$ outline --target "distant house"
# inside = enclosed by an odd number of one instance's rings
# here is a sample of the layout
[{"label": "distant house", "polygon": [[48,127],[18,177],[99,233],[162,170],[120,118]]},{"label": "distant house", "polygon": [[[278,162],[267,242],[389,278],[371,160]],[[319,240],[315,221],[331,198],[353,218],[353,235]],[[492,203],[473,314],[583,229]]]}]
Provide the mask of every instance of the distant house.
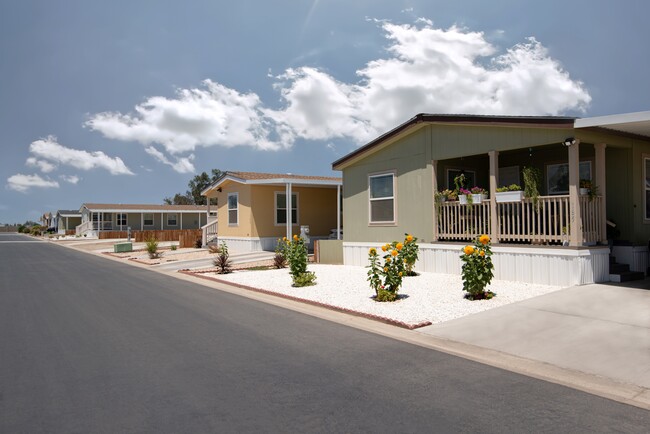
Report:
[{"label": "distant house", "polygon": [[74,235],[76,232],[76,227],[81,224],[81,213],[77,210],[58,210],[55,215],[55,220],[54,224],[56,228],[57,233],[61,235]]},{"label": "distant house", "polygon": [[42,225],[43,231],[47,231],[48,229],[52,229],[56,227],[56,220],[55,216],[51,212],[47,212],[42,215],[39,220],[41,227]]},{"label": "distant house", "polygon": [[[425,272],[460,273],[459,243],[468,243],[481,233],[490,234],[494,243],[496,278],[553,284],[568,285],[610,280],[609,266],[608,229],[614,225],[619,237],[637,246],[628,265],[640,272],[645,272],[648,262],[648,241],[650,237],[650,111],[587,119],[541,116],[496,116],[420,114],[333,163],[333,169],[342,171],[344,191],[343,205],[346,228],[343,245],[345,264],[362,265],[367,264],[367,248],[402,238],[407,231],[423,241],[419,267]],[[498,186],[523,183],[522,172],[523,167],[534,167],[542,174],[538,204],[526,198],[519,202],[500,203],[494,198]],[[468,205],[455,201],[434,200],[438,191],[455,188],[454,180],[460,173],[464,175],[467,187],[479,186],[488,191],[487,199]],[[580,184],[592,184],[591,195],[580,195]]]},{"label": "distant house", "polygon": [[278,238],[290,237],[301,233],[301,227],[308,227],[310,239],[319,239],[328,238],[340,225],[340,197],[342,178],[299,175],[228,171],[202,192],[203,196],[212,199],[217,199],[219,220],[204,229],[204,241],[215,234],[219,242],[224,241],[231,249],[239,251],[275,250]]},{"label": "distant house", "polygon": [[126,231],[129,227],[132,231],[141,230],[168,230],[199,229],[208,222],[207,206],[196,205],[162,205],[140,204],[107,204],[85,203],[80,207],[81,222],[76,228],[76,235],[98,236],[101,231]]}]

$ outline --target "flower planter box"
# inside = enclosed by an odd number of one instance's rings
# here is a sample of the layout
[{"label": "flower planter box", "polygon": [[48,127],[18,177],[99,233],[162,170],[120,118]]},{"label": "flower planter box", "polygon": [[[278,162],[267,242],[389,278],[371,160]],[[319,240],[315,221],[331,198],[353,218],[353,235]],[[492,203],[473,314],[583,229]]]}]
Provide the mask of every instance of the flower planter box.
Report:
[{"label": "flower planter box", "polygon": [[587,188],[579,188],[579,194],[582,196],[588,195],[589,193],[589,189]]},{"label": "flower planter box", "polygon": [[[472,204],[480,204],[483,200],[487,200],[487,195],[485,194],[472,194]],[[467,195],[461,194],[463,195],[459,195],[459,198],[460,204],[469,204],[467,197],[469,195]]]},{"label": "flower planter box", "polygon": [[500,203],[511,202],[522,202],[524,195],[524,191],[507,191],[505,192],[496,192],[495,196],[496,202]]}]

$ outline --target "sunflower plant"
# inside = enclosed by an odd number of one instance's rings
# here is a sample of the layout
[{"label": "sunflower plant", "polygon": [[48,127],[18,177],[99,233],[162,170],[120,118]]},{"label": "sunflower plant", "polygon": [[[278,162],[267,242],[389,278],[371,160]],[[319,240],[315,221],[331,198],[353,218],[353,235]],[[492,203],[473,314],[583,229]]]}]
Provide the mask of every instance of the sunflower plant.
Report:
[{"label": "sunflower plant", "polygon": [[463,263],[462,268],[463,290],[468,293],[464,297],[470,300],[489,299],[493,298],[496,294],[485,289],[490,283],[493,277],[493,265],[491,257],[492,256],[490,236],[484,234],[476,239],[474,245],[468,245],[463,248],[460,257]]},{"label": "sunflower plant", "polygon": [[307,271],[308,254],[305,240],[297,235],[294,235],[292,241],[285,238],[283,240],[285,244],[284,253],[290,269],[290,275],[292,276],[293,286],[308,286],[315,285],[316,276],[315,273]]},{"label": "sunflower plant", "polygon": [[405,266],[405,272],[406,276],[412,276],[416,275],[413,269],[418,258],[419,251],[419,247],[417,243],[417,238],[409,234],[405,234],[405,239],[403,244],[403,248],[399,251],[398,255],[400,259],[404,262]]},{"label": "sunflower plant", "polygon": [[381,247],[382,254],[379,253],[376,248],[371,248],[368,253],[370,264],[368,274],[368,280],[372,289],[374,289],[376,295],[375,300],[380,302],[389,301],[393,301],[397,299],[398,292],[402,284],[402,280],[406,272],[405,262],[399,255],[404,248],[404,244],[396,241]]}]

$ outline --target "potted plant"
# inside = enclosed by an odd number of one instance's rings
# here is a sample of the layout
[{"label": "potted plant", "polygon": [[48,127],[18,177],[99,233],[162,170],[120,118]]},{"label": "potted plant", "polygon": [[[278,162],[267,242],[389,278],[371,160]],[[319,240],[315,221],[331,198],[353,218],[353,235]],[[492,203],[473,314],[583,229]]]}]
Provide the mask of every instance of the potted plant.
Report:
[{"label": "potted plant", "polygon": [[447,201],[457,201],[458,199],[458,192],[454,190],[446,189],[442,191],[441,194],[445,196]]},{"label": "potted plant", "polygon": [[483,199],[484,200],[487,200],[487,191],[481,187],[475,186],[470,189],[470,191],[472,195],[472,199],[473,203],[481,203]]},{"label": "potted plant", "polygon": [[458,193],[458,197],[460,204],[464,205],[467,204],[473,204],[473,196],[470,190],[464,189],[466,188],[461,188]]},{"label": "potted plant", "polygon": [[589,194],[592,187],[592,183],[591,180],[587,179],[581,179],[579,182],[579,194],[582,196],[587,195]]},{"label": "potted plant", "polygon": [[520,185],[516,184],[512,184],[508,186],[497,187],[495,198],[497,203],[514,202],[521,202],[523,198],[524,193]]}]

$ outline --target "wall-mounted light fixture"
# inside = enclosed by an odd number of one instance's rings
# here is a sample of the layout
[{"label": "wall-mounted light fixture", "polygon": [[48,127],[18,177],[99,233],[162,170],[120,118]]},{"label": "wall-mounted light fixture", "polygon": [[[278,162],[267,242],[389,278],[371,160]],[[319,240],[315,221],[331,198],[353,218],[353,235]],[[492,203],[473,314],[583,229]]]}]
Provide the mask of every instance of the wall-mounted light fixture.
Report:
[{"label": "wall-mounted light fixture", "polygon": [[569,147],[572,145],[581,143],[580,142],[580,140],[573,137],[568,137],[570,138],[566,138],[562,143],[564,146]]},{"label": "wall-mounted light fixture", "polygon": [[222,188],[220,186],[218,189],[217,187],[217,192],[222,192]]}]

